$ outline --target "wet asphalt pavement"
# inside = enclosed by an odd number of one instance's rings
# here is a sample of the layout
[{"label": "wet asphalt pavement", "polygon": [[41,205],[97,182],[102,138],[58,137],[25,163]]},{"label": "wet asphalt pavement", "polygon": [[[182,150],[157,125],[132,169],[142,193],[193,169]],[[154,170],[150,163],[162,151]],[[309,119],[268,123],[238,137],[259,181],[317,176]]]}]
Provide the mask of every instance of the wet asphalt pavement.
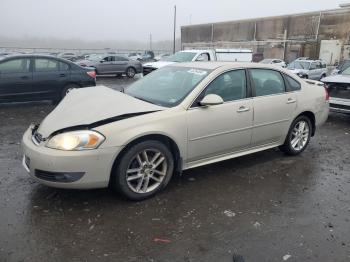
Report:
[{"label": "wet asphalt pavement", "polygon": [[[52,189],[34,182],[22,168],[20,142],[22,134],[31,122],[40,122],[54,107],[49,103],[31,103],[18,105],[0,105],[0,261],[201,261],[232,261],[233,254],[240,254],[249,262],[297,261],[338,262],[350,261],[350,116],[331,114],[327,123],[319,130],[302,156],[287,157],[277,150],[271,150],[186,171],[182,177],[175,177],[164,191],[153,198],[142,202],[127,202],[107,189],[84,191]],[[112,77],[100,79],[99,82],[116,89],[128,86],[133,80]]]}]

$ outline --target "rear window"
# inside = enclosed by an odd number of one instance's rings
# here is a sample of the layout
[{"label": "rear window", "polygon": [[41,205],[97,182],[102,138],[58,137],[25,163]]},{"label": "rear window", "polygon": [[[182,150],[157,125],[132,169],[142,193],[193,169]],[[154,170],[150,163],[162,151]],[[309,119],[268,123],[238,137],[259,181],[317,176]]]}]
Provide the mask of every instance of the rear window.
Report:
[{"label": "rear window", "polygon": [[69,65],[65,63],[61,62],[59,62],[60,71],[68,71],[69,69]]},{"label": "rear window", "polygon": [[297,81],[293,79],[293,78],[286,75],[285,74],[285,78],[287,83],[287,87],[288,91],[296,91],[301,89],[301,84]]},{"label": "rear window", "polygon": [[267,69],[251,69],[251,74],[253,81],[253,82],[255,89],[255,95],[258,96],[263,96],[283,93],[285,92],[285,88],[284,81],[281,74],[278,72],[273,70]]},{"label": "rear window", "polygon": [[48,72],[57,71],[59,70],[59,66],[57,61],[49,59],[35,59],[35,71],[38,72]]}]

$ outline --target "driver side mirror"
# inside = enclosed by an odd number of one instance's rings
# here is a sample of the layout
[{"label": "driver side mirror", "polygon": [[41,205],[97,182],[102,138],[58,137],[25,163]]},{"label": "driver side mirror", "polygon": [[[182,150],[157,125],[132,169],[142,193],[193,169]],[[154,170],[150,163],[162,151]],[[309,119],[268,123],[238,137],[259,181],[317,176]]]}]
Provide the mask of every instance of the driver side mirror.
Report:
[{"label": "driver side mirror", "polygon": [[219,105],[224,103],[223,99],[219,96],[215,94],[209,94],[207,95],[198,103],[202,106],[210,106]]},{"label": "driver side mirror", "polygon": [[107,60],[103,59],[99,61],[101,62],[99,63],[102,63],[107,62],[105,61]]}]

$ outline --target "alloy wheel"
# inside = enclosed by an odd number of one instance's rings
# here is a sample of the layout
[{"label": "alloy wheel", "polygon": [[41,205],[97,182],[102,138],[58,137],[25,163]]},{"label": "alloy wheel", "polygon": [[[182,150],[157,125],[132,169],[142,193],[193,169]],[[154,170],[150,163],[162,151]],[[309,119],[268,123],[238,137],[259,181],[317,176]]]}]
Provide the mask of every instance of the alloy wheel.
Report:
[{"label": "alloy wheel", "polygon": [[308,142],[310,130],[309,125],[306,121],[302,120],[298,122],[297,122],[294,127],[291,136],[290,141],[292,148],[296,151],[300,151],[304,149]]},{"label": "alloy wheel", "polygon": [[165,157],[163,153],[156,149],[147,149],[137,153],[132,159],[128,166],[126,173],[126,179],[128,187],[135,193],[147,193],[152,191],[156,189],[160,186],[164,179],[167,173],[168,165]]}]

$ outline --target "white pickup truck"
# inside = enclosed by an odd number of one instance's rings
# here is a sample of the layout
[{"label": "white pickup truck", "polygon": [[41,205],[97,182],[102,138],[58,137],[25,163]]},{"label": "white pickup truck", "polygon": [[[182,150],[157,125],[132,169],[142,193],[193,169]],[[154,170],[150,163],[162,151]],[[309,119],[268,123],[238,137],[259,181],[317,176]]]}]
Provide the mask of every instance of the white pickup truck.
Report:
[{"label": "white pickup truck", "polygon": [[241,62],[252,62],[252,50],[248,49],[210,49],[208,50],[188,50],[180,51],[166,58],[162,61],[154,62],[147,63],[143,65],[143,75],[146,75],[150,73],[155,70],[168,65],[181,62],[202,61],[218,61]]}]

